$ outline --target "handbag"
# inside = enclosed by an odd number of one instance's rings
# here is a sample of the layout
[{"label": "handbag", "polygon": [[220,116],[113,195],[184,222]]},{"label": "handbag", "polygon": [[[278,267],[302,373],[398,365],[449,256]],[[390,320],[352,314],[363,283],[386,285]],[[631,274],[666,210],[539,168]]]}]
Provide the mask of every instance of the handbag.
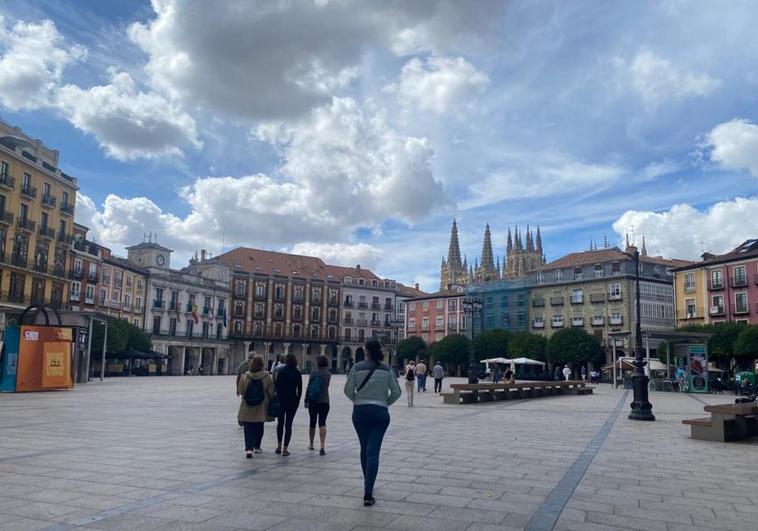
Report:
[{"label": "handbag", "polygon": [[267,412],[268,417],[275,418],[281,415],[281,406],[277,393],[272,398],[268,403]]}]

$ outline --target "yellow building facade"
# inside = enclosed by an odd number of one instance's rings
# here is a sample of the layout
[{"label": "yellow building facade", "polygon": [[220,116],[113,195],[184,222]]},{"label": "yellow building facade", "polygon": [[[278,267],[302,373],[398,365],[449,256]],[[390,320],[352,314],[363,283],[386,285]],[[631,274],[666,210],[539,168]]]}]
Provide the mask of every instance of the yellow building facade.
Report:
[{"label": "yellow building facade", "polygon": [[676,327],[707,324],[709,322],[708,307],[707,274],[705,266],[681,271],[673,271]]},{"label": "yellow building facade", "polygon": [[18,128],[0,121],[0,307],[5,314],[12,314],[34,303],[63,308],[67,305],[69,289],[67,259],[71,247],[77,186],[77,180],[58,169],[58,152],[45,146],[41,142],[26,135]]}]

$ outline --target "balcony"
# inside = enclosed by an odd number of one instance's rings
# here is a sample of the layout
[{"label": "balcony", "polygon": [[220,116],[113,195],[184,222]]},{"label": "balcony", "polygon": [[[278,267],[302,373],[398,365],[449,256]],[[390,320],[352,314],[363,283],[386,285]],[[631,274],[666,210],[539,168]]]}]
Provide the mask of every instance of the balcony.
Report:
[{"label": "balcony", "polygon": [[747,304],[743,305],[735,305],[735,306],[732,313],[735,315],[739,315],[748,314],[749,312],[749,308]]},{"label": "balcony", "polygon": [[73,301],[78,302],[80,299],[80,293],[71,291],[73,292],[70,293],[70,300]]},{"label": "balcony", "polygon": [[224,317],[226,312],[224,307],[219,307],[216,311],[216,317],[222,318]]},{"label": "balcony", "polygon": [[550,302],[551,306],[563,306],[564,304],[564,298],[563,296],[559,296],[557,297],[552,297],[550,298]]},{"label": "balcony", "polygon": [[711,316],[720,316],[725,314],[725,310],[724,306],[711,306],[710,308],[710,312],[709,312]]},{"label": "balcony", "polygon": [[98,283],[99,279],[99,277],[96,271],[94,272],[90,271],[87,278],[88,282],[89,283],[94,284]]},{"label": "balcony", "polygon": [[372,304],[371,302],[371,308],[374,310],[380,310],[381,308],[381,304],[377,302],[373,302]]},{"label": "balcony", "polygon": [[543,298],[534,298],[536,299],[532,299],[532,307],[544,307],[545,305],[545,299]]},{"label": "balcony", "polygon": [[358,303],[357,307],[360,309],[367,309],[368,307],[368,303],[364,302],[358,302]]},{"label": "balcony", "polygon": [[709,287],[711,291],[723,290],[724,289],[724,285],[723,281],[721,281],[715,282],[711,281]]},{"label": "balcony", "polygon": [[71,279],[78,280],[79,280],[83,279],[84,275],[84,270],[80,268],[75,268],[70,271],[70,275]]},{"label": "balcony", "polygon": [[153,301],[153,308],[156,309],[165,310],[166,308],[166,301],[162,300],[156,300],[158,299],[154,300]]},{"label": "balcony", "polygon": [[60,206],[60,210],[62,214],[67,215],[73,215],[74,209],[74,205],[66,203],[61,203]]},{"label": "balcony", "polygon": [[45,226],[40,226],[38,229],[39,235],[46,238],[51,239],[55,239],[55,230],[49,227]]},{"label": "balcony", "polygon": [[593,316],[591,322],[592,326],[603,326],[605,322],[605,320],[604,316]]},{"label": "balcony", "polygon": [[73,236],[65,234],[66,233],[58,233],[57,238],[57,242],[66,245],[71,245],[73,242]]},{"label": "balcony", "polygon": [[731,287],[736,288],[746,287],[748,285],[747,278],[746,276],[736,276],[731,278]]},{"label": "balcony", "polygon": [[343,320],[343,324],[348,325],[353,325],[355,321],[351,318],[349,318],[345,317]]},{"label": "balcony", "polygon": [[37,190],[36,187],[26,184],[28,185],[23,185],[21,188],[21,194],[26,196],[30,198],[36,198],[37,194]]},{"label": "balcony", "polygon": [[212,315],[212,311],[210,307],[203,307],[202,311],[202,315],[205,317],[209,317]]},{"label": "balcony", "polygon": [[22,230],[30,232],[33,232],[36,226],[35,222],[25,218],[17,218],[17,226]]},{"label": "balcony", "polygon": [[583,295],[580,295],[576,296],[572,295],[570,299],[570,304],[575,305],[579,304],[583,304],[584,300]]},{"label": "balcony", "polygon": [[48,274],[48,268],[47,263],[38,263],[40,264],[34,263],[32,269],[35,271],[44,274]]},{"label": "balcony", "polygon": [[583,317],[572,317],[571,322],[571,326],[574,327],[582,327],[584,326],[584,322]]},{"label": "balcony", "polygon": [[[380,327],[382,326],[382,322],[378,320],[372,320],[370,326],[373,327]],[[441,329],[443,328],[443,325],[439,325],[438,328]]]},{"label": "balcony", "polygon": [[592,293],[594,294],[590,294],[590,303],[604,303],[605,301],[605,294],[603,293]]},{"label": "balcony", "polygon": [[608,300],[611,301],[621,301],[622,299],[623,298],[621,293],[614,294],[612,293],[608,295]]},{"label": "balcony", "polygon": [[532,323],[532,327],[535,329],[544,329],[544,320],[540,319],[534,319]]},{"label": "balcony", "polygon": [[15,178],[7,174],[2,174],[4,175],[0,175],[0,187],[3,187],[7,189],[13,190],[15,187]]},{"label": "balcony", "polygon": [[9,225],[13,223],[13,215],[12,213],[7,211],[3,211],[0,215],[0,223],[6,224]]},{"label": "balcony", "polygon": [[192,313],[194,305],[192,303],[188,303],[186,306],[186,313]]},{"label": "balcony", "polygon": [[613,316],[613,315],[609,317],[609,324],[613,326],[623,325],[623,317],[621,316]]},{"label": "balcony", "polygon": [[[383,309],[386,311],[393,311],[394,307],[392,304],[386,304],[386,302]],[[455,310],[450,310],[453,311]]]},{"label": "balcony", "polygon": [[65,266],[62,264],[57,264],[59,265],[54,265],[52,273],[54,276],[63,277],[65,276]]},{"label": "balcony", "polygon": [[365,319],[357,319],[356,321],[356,325],[360,327],[364,327],[368,326],[368,321]]},{"label": "balcony", "polygon": [[338,300],[335,298],[329,298],[328,301],[328,306],[333,307],[338,306]]},{"label": "balcony", "polygon": [[343,305],[347,308],[352,308],[354,304],[352,300],[345,300]]},{"label": "balcony", "polygon": [[685,282],[684,288],[684,292],[687,293],[693,293],[696,291],[696,287],[695,284],[686,284]]},{"label": "balcony", "polygon": [[51,208],[54,208],[56,204],[56,197],[52,195],[48,194],[43,194],[41,201],[43,206]]},{"label": "balcony", "polygon": [[551,327],[554,328],[562,328],[564,325],[564,321],[561,317],[561,319],[552,319],[551,322]]}]

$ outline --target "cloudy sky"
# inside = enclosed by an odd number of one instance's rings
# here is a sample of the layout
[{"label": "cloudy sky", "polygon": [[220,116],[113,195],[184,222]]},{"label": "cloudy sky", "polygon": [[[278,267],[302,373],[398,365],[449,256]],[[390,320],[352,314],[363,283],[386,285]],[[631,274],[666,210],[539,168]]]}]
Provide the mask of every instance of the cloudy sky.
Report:
[{"label": "cloudy sky", "polygon": [[650,253],[693,259],[704,250],[723,252],[749,237],[758,237],[758,10],[752,1],[497,1],[225,0],[118,0],[5,0],[0,7],[0,117],[61,151],[61,168],[80,179],[77,220],[91,228],[94,238],[118,251],[151,232],[176,251],[174,265],[180,265],[198,248],[216,252],[240,245],[315,254],[335,263],[373,267],[381,275],[435,289],[452,217],[458,217],[463,250],[471,259],[480,253],[484,224],[492,225],[497,254],[503,255],[507,226],[541,225],[548,260],[590,246],[590,241],[619,243],[627,232],[645,236]]}]

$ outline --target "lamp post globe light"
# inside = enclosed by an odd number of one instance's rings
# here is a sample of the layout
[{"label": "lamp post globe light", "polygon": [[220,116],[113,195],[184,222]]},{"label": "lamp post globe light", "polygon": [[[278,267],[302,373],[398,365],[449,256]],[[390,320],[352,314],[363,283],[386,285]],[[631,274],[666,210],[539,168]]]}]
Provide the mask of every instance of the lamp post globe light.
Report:
[{"label": "lamp post globe light", "polygon": [[642,341],[640,301],[640,255],[639,250],[635,248],[634,253],[634,261],[636,270],[635,277],[635,283],[636,293],[635,297],[636,311],[635,348],[635,362],[634,360],[635,371],[633,377],[633,392],[634,398],[631,404],[631,410],[628,416],[629,420],[654,421],[655,417],[652,412],[652,405],[649,400],[648,389],[649,379],[644,370],[646,363]]},{"label": "lamp post globe light", "polygon": [[474,319],[477,313],[482,313],[483,304],[480,299],[473,297],[465,297],[462,302],[464,312],[468,317],[471,328],[468,357],[468,383],[473,384],[478,383],[477,372],[477,364],[474,355],[473,340],[474,342]]}]

